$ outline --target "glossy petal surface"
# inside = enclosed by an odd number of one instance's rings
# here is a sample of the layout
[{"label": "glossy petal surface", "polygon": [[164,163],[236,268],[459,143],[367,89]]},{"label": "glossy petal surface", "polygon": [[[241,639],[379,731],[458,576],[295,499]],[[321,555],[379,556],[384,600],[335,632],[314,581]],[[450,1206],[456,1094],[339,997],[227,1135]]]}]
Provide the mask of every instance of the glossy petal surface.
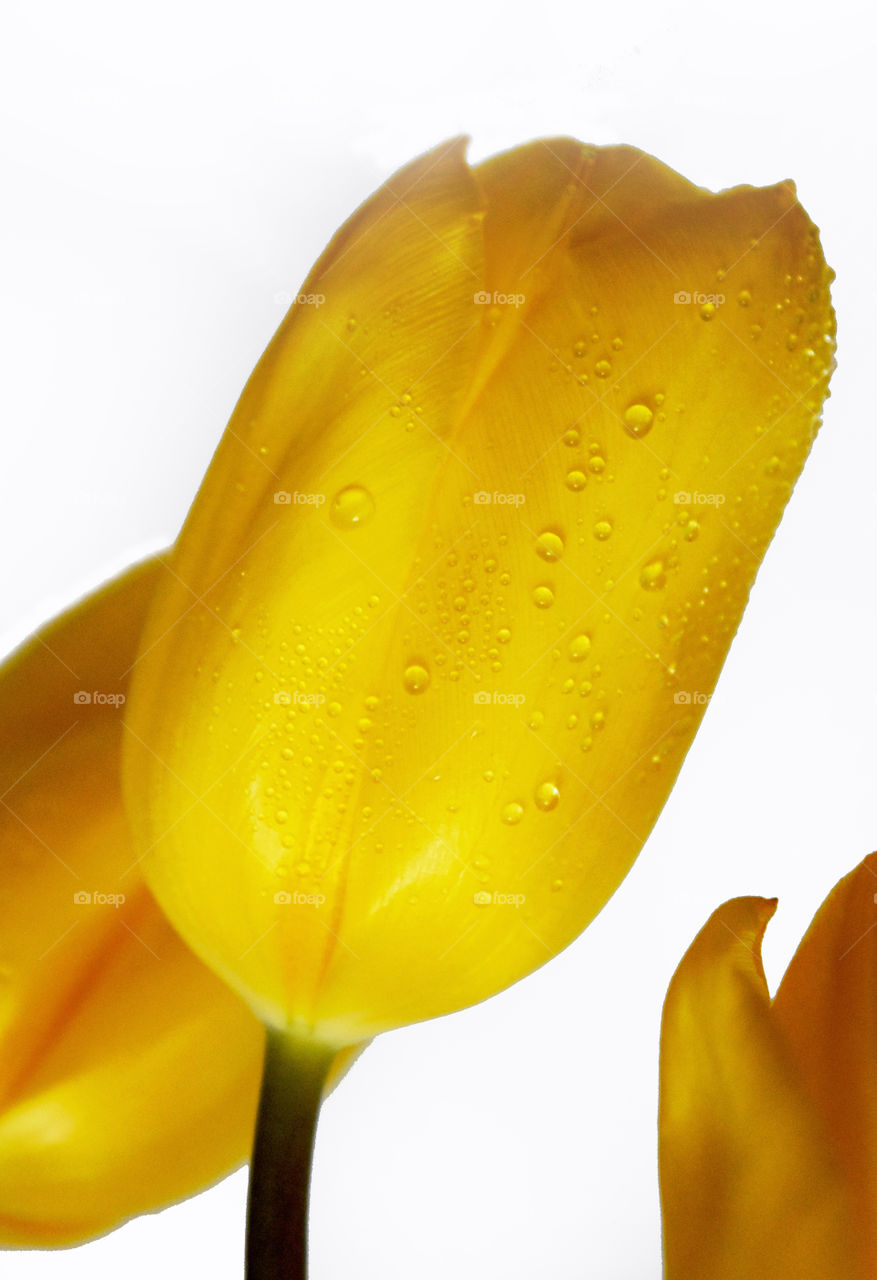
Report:
[{"label": "glossy petal surface", "polygon": [[128,797],[151,885],[187,941],[274,1025],[307,1024],[341,1043],[481,1000],[546,961],[583,929],[623,878],[665,801],[722,665],[752,581],[815,434],[833,353],[828,267],[791,185],[708,194],[640,152],[557,139],[531,144],[470,170],[456,141],[397,173],[336,235],[277,334],[244,391],[160,587],[129,711]]},{"label": "glossy petal surface", "polygon": [[776,904],[762,899],[741,897],[722,906],[693,942],[671,983],[664,1009],[661,1049],[660,1168],[666,1280],[825,1280],[829,1277],[865,1277],[859,1266],[847,1188],[820,1114],[811,1105],[771,1005],[759,955],[763,933]]},{"label": "glossy petal surface", "polygon": [[877,1228],[873,1211],[877,1192],[877,855],[871,855],[836,886],[817,914],[786,973],[774,1000],[773,1013],[813,1105],[823,1118],[853,1200],[856,1238],[862,1242],[870,1275],[877,1274]]},{"label": "glossy petal surface", "polygon": [[0,669],[0,727],[4,744],[0,773],[0,1241],[7,1246],[70,1245],[113,1228],[129,1217],[193,1194],[244,1161],[250,1148],[261,1064],[263,1030],[244,1004],[198,961],[168,924],[141,878],[122,811],[119,766],[123,697],[158,568],[154,562],[131,570],[38,634]]}]

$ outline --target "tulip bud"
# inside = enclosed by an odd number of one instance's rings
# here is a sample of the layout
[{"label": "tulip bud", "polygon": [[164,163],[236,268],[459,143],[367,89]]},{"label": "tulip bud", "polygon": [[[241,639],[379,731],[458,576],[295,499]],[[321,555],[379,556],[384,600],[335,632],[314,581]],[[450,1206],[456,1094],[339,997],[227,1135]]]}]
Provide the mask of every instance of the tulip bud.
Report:
[{"label": "tulip bud", "polygon": [[469,169],[460,140],[446,144],[394,175],[333,238],[245,388],[157,593],[129,705],[127,799],[151,886],[186,941],[272,1025],[340,1044],[480,1001],[561,951],[587,924],[625,876],[664,803],[711,694],[758,568],[813,439],[834,355],[829,269],[791,184],[708,193],[631,147],[594,148],[561,138],[531,144]]}]

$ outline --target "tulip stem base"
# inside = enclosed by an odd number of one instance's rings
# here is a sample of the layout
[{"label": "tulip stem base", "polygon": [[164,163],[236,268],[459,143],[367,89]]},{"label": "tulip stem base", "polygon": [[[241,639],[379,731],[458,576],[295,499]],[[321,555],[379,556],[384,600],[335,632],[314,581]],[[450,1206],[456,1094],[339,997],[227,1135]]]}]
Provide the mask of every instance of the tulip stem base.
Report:
[{"label": "tulip stem base", "polygon": [[267,1031],[262,1084],[250,1172],[247,1221],[246,1280],[304,1280],[307,1275],[307,1229],[309,1184],[315,1133],[323,1089],[337,1050],[316,1042],[289,1036],[271,1029]]}]

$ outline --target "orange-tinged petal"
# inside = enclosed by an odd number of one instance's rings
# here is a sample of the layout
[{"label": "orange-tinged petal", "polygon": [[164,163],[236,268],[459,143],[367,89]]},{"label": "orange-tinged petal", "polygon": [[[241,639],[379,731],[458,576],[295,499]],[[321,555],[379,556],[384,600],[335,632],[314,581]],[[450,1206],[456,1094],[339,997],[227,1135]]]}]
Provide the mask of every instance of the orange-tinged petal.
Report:
[{"label": "orange-tinged petal", "polygon": [[315,301],[293,308],[246,388],[174,554],[173,573],[159,593],[129,712],[129,803],[151,884],[182,935],[274,1025],[309,1024],[340,1043],[480,1000],[544,962],[581,931],[620,882],[660,812],[714,685],[756,571],[813,439],[833,354],[829,277],[814,230],[788,185],[708,194],[632,148],[597,149],[564,139],[531,144],[471,170],[454,142],[396,174],[340,231],[301,292]]},{"label": "orange-tinged petal", "polygon": [[163,917],[139,874],[121,806],[119,764],[123,699],[146,608],[160,570],[154,561],[128,572],[39,633],[0,669],[0,725],[4,746],[0,769],[0,1242],[7,1246],[55,1246],[76,1243],[110,1229],[131,1216],[195,1193],[246,1159],[252,1136],[262,1053],[263,1031],[246,1006],[194,957]]},{"label": "orange-tinged petal", "polygon": [[836,886],[816,915],[784,977],[773,1003],[773,1014],[815,1108],[822,1115],[854,1200],[856,1233],[866,1251],[870,1275],[877,1274],[877,1227],[873,1218],[877,1196],[877,855],[871,855]]},{"label": "orange-tinged petal", "polygon": [[660,1171],[666,1280],[824,1280],[828,1277],[862,1278],[867,1274],[860,1266],[846,1186],[820,1117],[803,1088],[795,1062],[772,1011],[761,962],[761,940],[776,901],[740,897],[715,912],[683,958],[668,991],[662,1024],[660,1106]]}]

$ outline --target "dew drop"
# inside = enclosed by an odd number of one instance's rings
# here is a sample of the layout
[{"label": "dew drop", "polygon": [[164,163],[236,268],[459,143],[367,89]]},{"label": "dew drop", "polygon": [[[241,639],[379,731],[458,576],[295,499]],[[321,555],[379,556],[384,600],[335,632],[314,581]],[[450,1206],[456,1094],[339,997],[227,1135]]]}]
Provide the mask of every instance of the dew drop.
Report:
[{"label": "dew drop", "polygon": [[551,782],[544,782],[537,787],[535,791],[534,797],[536,805],[543,811],[549,811],[555,809],[560,799],[559,790],[555,784]]},{"label": "dew drop", "polygon": [[647,590],[659,590],[666,584],[666,577],[663,562],[659,560],[650,563],[641,570],[640,577],[640,585]]},{"label": "dew drop", "polygon": [[503,822],[507,825],[517,825],[522,819],[524,812],[523,806],[516,802],[510,802],[504,806],[501,816]]},{"label": "dew drop", "polygon": [[589,636],[583,633],[575,637],[571,643],[569,649],[569,656],[572,661],[581,661],[585,659],[589,653],[591,648],[591,641]]},{"label": "dew drop", "polygon": [[566,431],[563,437],[564,444],[570,447],[576,447],[580,442],[580,434],[578,430],[574,428],[571,428]]},{"label": "dew drop", "polygon": [[337,492],[332,501],[330,512],[332,521],[341,528],[349,528],[362,524],[370,518],[374,511],[374,500],[368,490],[358,485],[350,485]]},{"label": "dew drop", "polygon": [[558,560],[562,557],[565,545],[562,537],[550,530],[546,530],[539,534],[536,543],[536,551],[542,559],[550,562]]},{"label": "dew drop", "polygon": [[624,414],[624,424],[629,434],[636,438],[641,438],[649,432],[653,423],[653,412],[649,407],[641,403],[637,403],[628,407]]},{"label": "dew drop", "polygon": [[580,470],[571,470],[566,477],[566,485],[570,490],[579,491],[585,487],[587,480],[585,473]]},{"label": "dew drop", "polygon": [[700,311],[701,318],[706,321],[710,321],[716,313],[717,308],[714,303],[707,302],[701,306]]},{"label": "dew drop", "polygon": [[416,694],[423,693],[428,687],[430,683],[430,674],[426,668],[418,664],[412,664],[407,667],[404,673],[403,680],[404,687],[409,693]]},{"label": "dew drop", "polygon": [[604,541],[611,536],[613,529],[611,522],[607,520],[598,521],[594,526],[593,531],[594,536],[597,540]]},{"label": "dew drop", "polygon": [[550,587],[542,585],[535,588],[532,595],[533,601],[538,608],[542,609],[546,609],[552,606],[555,598],[553,591]]},{"label": "dew drop", "polygon": [[737,297],[737,301],[740,306],[745,308],[750,305],[752,299],[749,291],[744,289],[740,291]]},{"label": "dew drop", "polygon": [[608,378],[611,372],[612,367],[610,362],[607,360],[601,360],[596,363],[594,370],[597,377],[602,378]]}]

